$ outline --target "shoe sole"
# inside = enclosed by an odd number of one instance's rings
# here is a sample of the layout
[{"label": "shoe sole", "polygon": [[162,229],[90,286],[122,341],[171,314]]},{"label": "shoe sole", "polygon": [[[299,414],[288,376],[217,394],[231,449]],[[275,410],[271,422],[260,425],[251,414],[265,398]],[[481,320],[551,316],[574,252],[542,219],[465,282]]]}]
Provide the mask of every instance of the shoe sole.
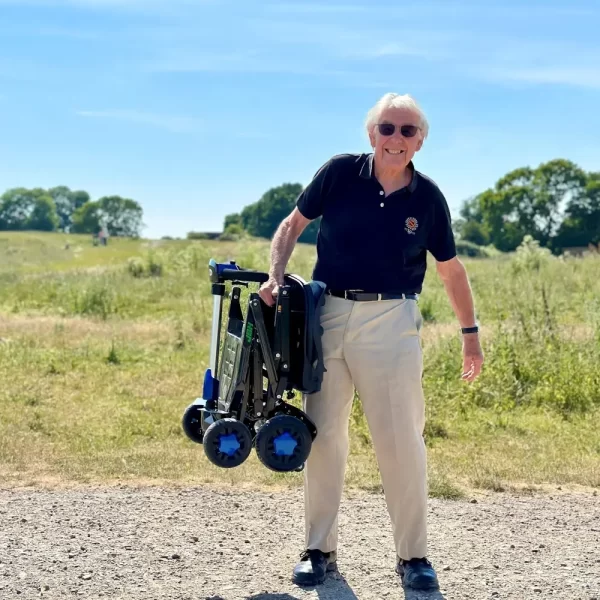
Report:
[{"label": "shoe sole", "polygon": [[403,586],[409,589],[420,591],[435,591],[440,589],[439,582],[436,582],[419,586],[420,585],[414,585],[406,584],[404,580],[404,571],[397,568],[395,570],[400,577]]},{"label": "shoe sole", "polygon": [[335,571],[337,568],[337,562],[327,564],[325,575],[322,577],[317,579],[313,579],[309,581],[300,579],[292,576],[292,581],[295,585],[306,587],[310,587],[324,583],[327,573]]}]

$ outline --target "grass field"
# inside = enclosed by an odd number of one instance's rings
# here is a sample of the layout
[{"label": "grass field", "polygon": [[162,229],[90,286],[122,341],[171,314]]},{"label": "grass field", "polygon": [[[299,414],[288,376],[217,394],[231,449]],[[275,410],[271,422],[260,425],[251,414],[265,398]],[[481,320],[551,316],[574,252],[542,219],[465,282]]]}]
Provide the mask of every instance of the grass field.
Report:
[{"label": "grass field", "polygon": [[[88,236],[0,232],[0,478],[5,485],[117,482],[223,483],[300,486],[302,474],[277,475],[266,470],[253,455],[242,467],[226,472],[210,465],[202,450],[184,436],[180,423],[184,408],[200,394],[208,357],[212,304],[206,266],[211,256],[220,261],[235,259],[242,267],[268,269],[268,241],[218,242],[111,240],[107,247],[93,247]],[[486,361],[481,377],[471,385],[460,382],[461,344],[457,321],[431,264],[419,306],[425,320],[423,337],[428,418],[426,433],[432,496],[457,497],[469,490],[529,489],[548,486],[600,486],[600,256],[558,259],[530,247],[509,256],[487,259],[464,259],[474,292]],[[352,414],[352,445],[347,474],[348,485],[377,490],[381,483],[358,397]],[[314,258],[313,246],[297,246],[288,269],[309,279]]]}]

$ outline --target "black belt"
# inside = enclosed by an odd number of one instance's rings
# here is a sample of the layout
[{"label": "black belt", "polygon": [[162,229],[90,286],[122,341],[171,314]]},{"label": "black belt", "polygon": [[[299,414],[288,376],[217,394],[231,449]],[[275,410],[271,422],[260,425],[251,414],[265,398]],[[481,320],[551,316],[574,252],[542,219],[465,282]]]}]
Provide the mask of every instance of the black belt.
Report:
[{"label": "black belt", "polygon": [[325,292],[329,295],[356,301],[374,301],[398,299],[418,299],[418,294],[414,293],[380,293],[364,292],[356,290],[328,290]]}]

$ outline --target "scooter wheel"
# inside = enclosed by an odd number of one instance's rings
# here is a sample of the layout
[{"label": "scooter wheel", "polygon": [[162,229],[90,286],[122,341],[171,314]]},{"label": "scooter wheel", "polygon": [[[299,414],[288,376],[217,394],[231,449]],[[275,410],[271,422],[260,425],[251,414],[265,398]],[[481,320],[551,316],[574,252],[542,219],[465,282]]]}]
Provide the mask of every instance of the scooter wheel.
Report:
[{"label": "scooter wheel", "polygon": [[202,407],[197,404],[191,404],[186,409],[182,418],[182,427],[187,437],[194,442],[199,444],[203,444],[202,415]]},{"label": "scooter wheel", "polygon": [[252,448],[252,437],[250,431],[246,425],[240,421],[230,418],[223,418],[216,421],[209,426],[205,432],[203,444],[205,453],[208,459],[214,464],[222,468],[232,468],[241,465],[248,457]]},{"label": "scooter wheel", "polygon": [[265,423],[259,430],[256,437],[255,444],[258,458],[269,469],[278,472],[301,471],[306,460],[310,453],[312,445],[312,438],[306,425],[298,418],[288,415],[277,415]]}]

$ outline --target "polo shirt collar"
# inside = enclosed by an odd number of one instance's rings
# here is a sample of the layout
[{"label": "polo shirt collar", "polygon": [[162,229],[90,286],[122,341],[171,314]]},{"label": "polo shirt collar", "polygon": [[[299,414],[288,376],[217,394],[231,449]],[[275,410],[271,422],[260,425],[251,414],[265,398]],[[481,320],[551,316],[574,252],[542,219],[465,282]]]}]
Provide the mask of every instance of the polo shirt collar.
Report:
[{"label": "polo shirt collar", "polygon": [[[375,178],[374,171],[374,154],[370,152],[367,157],[362,166],[359,172],[360,177],[367,179]],[[409,192],[414,192],[417,186],[417,174],[414,165],[411,160],[408,166],[412,173],[411,181],[407,188]]]}]

